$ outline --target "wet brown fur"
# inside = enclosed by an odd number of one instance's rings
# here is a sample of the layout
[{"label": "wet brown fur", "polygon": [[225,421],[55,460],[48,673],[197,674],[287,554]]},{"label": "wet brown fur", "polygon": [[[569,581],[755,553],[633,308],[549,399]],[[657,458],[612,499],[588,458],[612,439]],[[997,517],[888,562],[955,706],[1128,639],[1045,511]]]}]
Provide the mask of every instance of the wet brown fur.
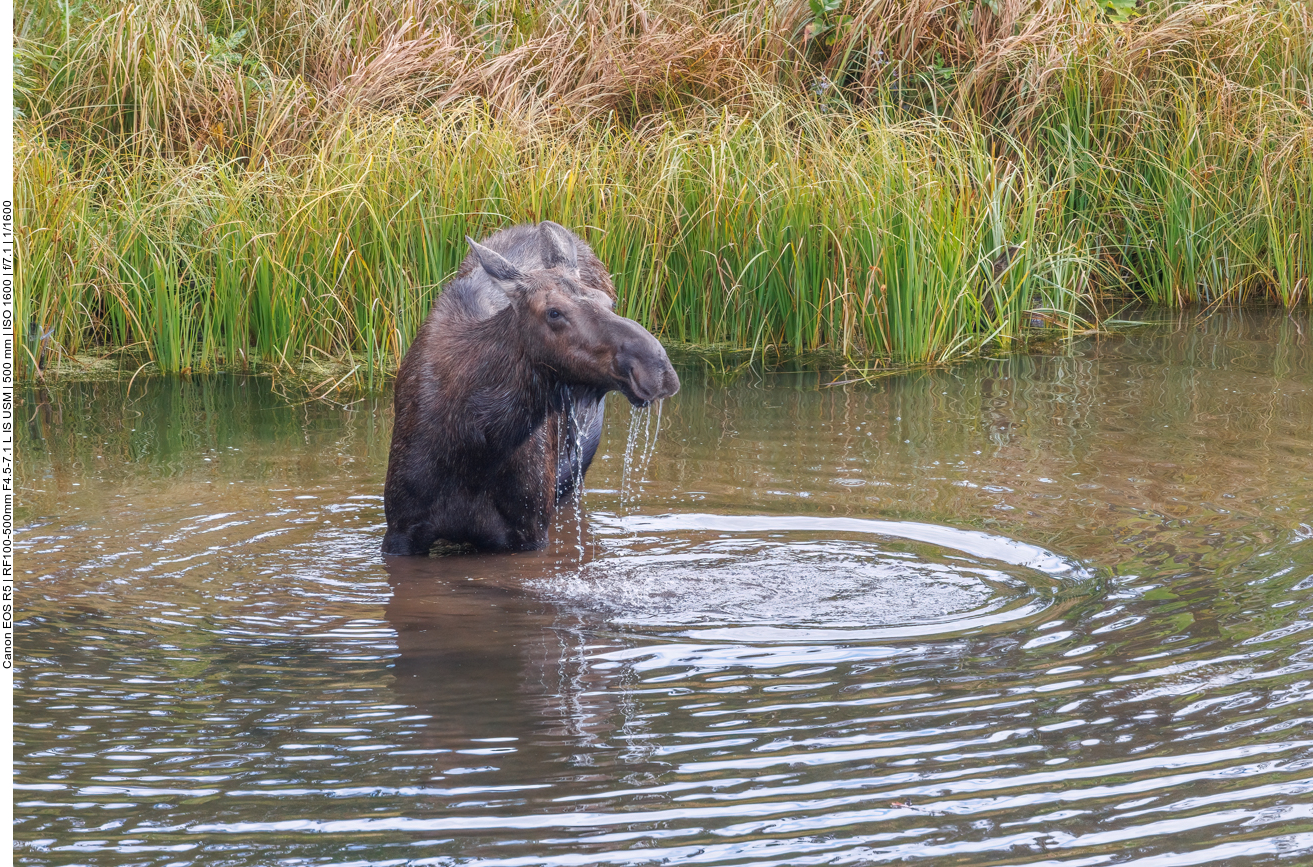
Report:
[{"label": "wet brown fur", "polygon": [[674,394],[679,382],[660,344],[638,324],[611,312],[616,293],[603,265],[583,242],[553,223],[509,228],[488,238],[482,255],[494,257],[518,276],[509,282],[491,276],[476,247],[437,301],[401,365],[395,388],[396,417],[384,497],[388,523],[384,554],[426,554],[435,540],[471,544],[486,551],[542,547],[558,501],[572,494],[591,460],[600,437],[604,394],[616,388],[637,404]]}]

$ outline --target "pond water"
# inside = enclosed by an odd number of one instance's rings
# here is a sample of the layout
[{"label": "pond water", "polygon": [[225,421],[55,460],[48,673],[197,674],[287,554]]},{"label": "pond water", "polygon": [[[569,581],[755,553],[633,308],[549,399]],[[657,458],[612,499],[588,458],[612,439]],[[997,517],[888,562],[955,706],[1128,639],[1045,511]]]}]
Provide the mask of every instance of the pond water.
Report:
[{"label": "pond water", "polygon": [[1313,862],[1313,350],[1310,317],[1246,312],[1155,324],[1056,350],[825,388],[833,374],[684,363],[684,389],[655,416],[614,400],[582,509],[563,514],[548,552],[382,561],[382,487],[390,425],[389,394],[368,395],[343,408],[253,377],[58,383],[21,394],[19,670],[15,697],[16,863],[26,865],[863,865],[914,860],[950,865],[1173,865]]}]

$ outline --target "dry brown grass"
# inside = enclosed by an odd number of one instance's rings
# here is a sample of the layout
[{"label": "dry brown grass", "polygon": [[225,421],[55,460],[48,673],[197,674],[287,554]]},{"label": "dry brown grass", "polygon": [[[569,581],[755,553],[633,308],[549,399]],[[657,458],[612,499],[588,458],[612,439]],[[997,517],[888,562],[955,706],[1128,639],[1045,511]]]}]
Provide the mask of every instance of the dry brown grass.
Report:
[{"label": "dry brown grass", "polygon": [[65,29],[65,21],[33,7],[19,15],[20,100],[54,137],[116,143],[141,152],[246,157],[312,150],[344,122],[365,114],[429,112],[472,98],[483,99],[496,114],[550,127],[602,119],[632,126],[663,115],[707,109],[762,110],[789,98],[821,98],[849,106],[889,105],[983,120],[1021,133],[1079,75],[1107,99],[1183,74],[1220,89],[1269,85],[1277,64],[1286,91],[1313,66],[1313,4],[1184,2],[1129,24],[1110,24],[1093,5],[1061,0],[848,0],[818,16],[810,0],[687,0],[582,0],[550,5],[511,0],[461,3],[448,0],[119,0]]},{"label": "dry brown grass", "polygon": [[[958,87],[958,103],[986,117],[995,117],[1004,109],[1013,129],[1020,131],[1055,101],[1061,101],[1073,75],[1081,77],[1106,108],[1123,108],[1128,92],[1141,103],[1154,88],[1178,88],[1185,77],[1196,89],[1234,90],[1275,85],[1273,60],[1287,73],[1307,75],[1313,34],[1309,5],[1200,2],[1183,5],[1154,18],[1116,25],[1051,9],[1028,17],[1016,33],[984,45]],[[1276,45],[1284,56],[1272,57]]]},{"label": "dry brown grass", "polygon": [[450,104],[478,97],[500,114],[531,118],[538,122],[576,122],[606,115],[625,123],[687,104],[749,105],[761,72],[749,59],[751,46],[736,19],[708,18],[705,9],[673,5],[643,6],[633,2],[588,2],[528,15],[490,5],[479,16],[457,3],[384,1],[353,4],[332,0],[225,5],[222,15],[205,15],[196,0],[122,1],[67,39],[59,21],[38,22],[31,15],[19,50],[27,61],[28,108],[50,136],[71,140],[112,141],[138,151],[196,156],[213,151],[250,158],[312,148],[343,121],[363,114],[438,111]]}]

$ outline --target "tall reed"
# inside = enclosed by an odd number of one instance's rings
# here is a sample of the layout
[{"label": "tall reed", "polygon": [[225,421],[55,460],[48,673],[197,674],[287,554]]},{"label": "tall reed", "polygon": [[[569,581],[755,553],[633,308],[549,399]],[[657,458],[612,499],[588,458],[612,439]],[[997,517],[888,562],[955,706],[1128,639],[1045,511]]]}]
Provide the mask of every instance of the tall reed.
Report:
[{"label": "tall reed", "polygon": [[[942,360],[993,340],[1018,340],[1029,323],[1023,310],[1040,306],[1075,315],[1082,287],[1064,278],[1065,269],[1090,267],[1043,206],[1048,186],[1023,163],[1000,175],[984,138],[932,124],[888,125],[874,118],[839,126],[822,116],[718,117],[702,125],[642,135],[616,128],[570,139],[524,137],[469,102],[425,124],[395,119],[346,132],[314,158],[253,172],[230,165],[168,165],[169,176],[132,171],[59,181],[28,192],[46,214],[59,215],[59,229],[30,232],[24,246],[21,317],[38,323],[70,354],[98,345],[140,346],[165,370],[257,359],[285,366],[314,353],[337,358],[359,353],[370,370],[394,365],[443,284],[465,255],[464,235],[479,236],[508,223],[550,218],[578,228],[614,271],[624,313],[653,324],[672,340],[885,354],[912,361]],[[20,176],[34,180],[60,166],[47,141],[20,141]],[[1023,250],[1004,272],[993,267],[1002,249],[1019,242]]]},{"label": "tall reed", "polygon": [[1094,4],[884,0],[817,5],[746,0],[576,0],[547,7],[508,0],[468,3],[433,0],[148,0],[62,7],[19,4],[17,58],[18,327],[26,373],[53,355],[130,349],[173,371],[257,361],[290,368],[307,358],[339,359],[373,377],[393,367],[464,252],[463,240],[511,223],[549,218],[578,229],[614,271],[623,310],[673,340],[883,356],[930,363],[1028,339],[1037,325],[1071,330],[1092,319],[1109,292],[1171,305],[1265,298],[1289,306],[1313,299],[1313,16],[1307,3],[1160,3],[1131,23],[1109,22]]}]

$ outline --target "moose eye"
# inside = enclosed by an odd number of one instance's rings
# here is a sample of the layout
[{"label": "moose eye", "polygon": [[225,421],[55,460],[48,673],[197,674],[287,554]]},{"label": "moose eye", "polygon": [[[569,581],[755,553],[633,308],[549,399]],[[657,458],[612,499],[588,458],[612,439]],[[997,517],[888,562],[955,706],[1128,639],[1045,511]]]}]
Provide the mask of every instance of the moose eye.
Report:
[{"label": "moose eye", "polygon": [[563,315],[561,311],[555,308],[550,308],[547,313],[548,318],[553,321],[561,319]]}]

